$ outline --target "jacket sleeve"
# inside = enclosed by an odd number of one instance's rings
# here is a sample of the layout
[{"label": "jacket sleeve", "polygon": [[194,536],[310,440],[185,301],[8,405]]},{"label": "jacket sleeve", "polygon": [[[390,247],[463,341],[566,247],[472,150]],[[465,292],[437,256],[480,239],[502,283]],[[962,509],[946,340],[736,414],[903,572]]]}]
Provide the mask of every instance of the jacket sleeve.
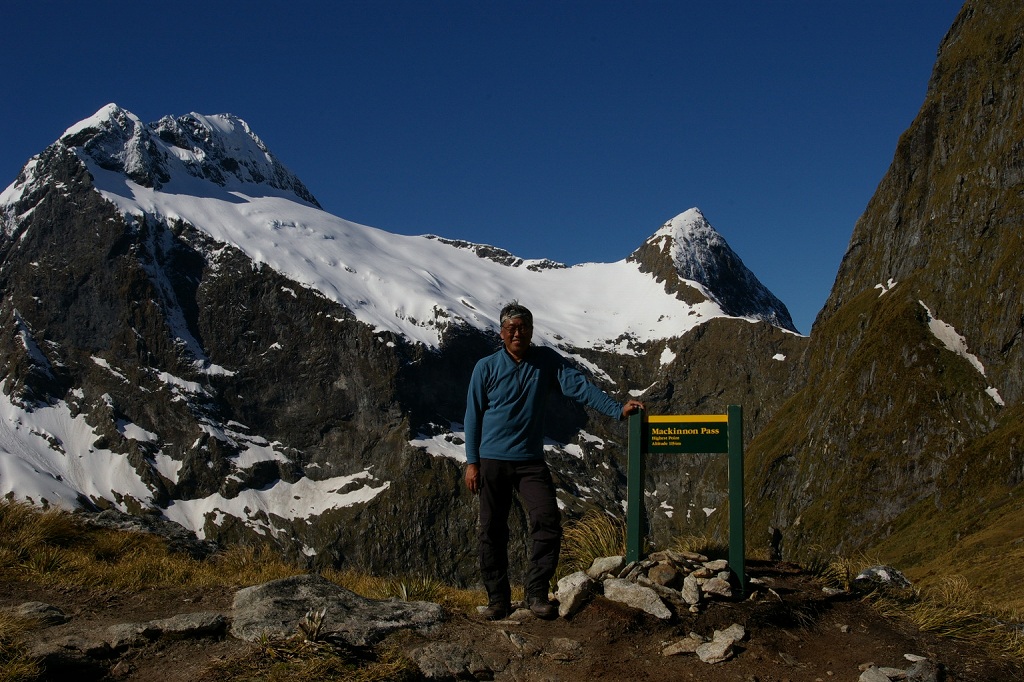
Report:
[{"label": "jacket sleeve", "polygon": [[483,415],[487,405],[483,377],[482,366],[478,363],[474,368],[467,393],[466,411],[464,421],[466,459],[469,464],[479,463],[479,451],[481,440]]},{"label": "jacket sleeve", "polygon": [[621,417],[623,405],[609,396],[588,380],[586,376],[560,355],[557,360],[558,364],[557,375],[558,382],[563,394],[605,415],[617,418]]}]

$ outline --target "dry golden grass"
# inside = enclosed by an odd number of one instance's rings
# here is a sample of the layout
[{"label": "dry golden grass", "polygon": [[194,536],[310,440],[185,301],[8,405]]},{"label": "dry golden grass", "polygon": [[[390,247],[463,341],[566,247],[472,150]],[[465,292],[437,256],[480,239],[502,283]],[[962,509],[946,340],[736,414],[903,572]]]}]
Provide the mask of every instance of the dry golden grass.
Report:
[{"label": "dry golden grass", "polygon": [[32,622],[26,619],[17,617],[6,610],[0,610],[0,682],[31,682],[38,679],[41,669],[37,661],[28,655],[23,642],[26,634],[32,627]]},{"label": "dry golden grass", "polygon": [[[947,576],[933,587],[902,589],[877,589],[864,598],[886,617],[909,620],[923,631],[932,632],[942,637],[970,643],[998,655],[1004,655],[1024,664],[1024,633],[1021,629],[1021,614],[989,603],[973,588],[963,576]],[[863,554],[852,558],[818,553],[808,562],[808,568],[828,587],[850,590],[855,577],[866,568],[884,563]]]},{"label": "dry golden grass", "polygon": [[948,576],[935,587],[911,591],[907,594],[878,593],[871,598],[873,603],[884,615],[907,618],[922,630],[947,638],[979,645],[993,652],[1024,662],[1024,633],[1021,629],[1021,614],[1005,610],[985,601],[963,576]]},{"label": "dry golden grass", "polygon": [[279,682],[306,682],[310,680],[329,682],[398,682],[420,679],[419,670],[414,663],[395,650],[385,647],[372,652],[354,651],[343,643],[313,640],[298,633],[292,637],[279,639],[265,638],[257,642],[254,649],[242,655],[215,662],[201,679],[222,682],[238,682],[256,680]]},{"label": "dry golden grass", "polygon": [[625,554],[626,542],[626,529],[623,521],[601,512],[592,511],[585,514],[581,519],[568,523],[564,529],[561,554],[559,564],[559,577],[578,571],[588,569],[596,558],[611,556],[621,556]]},{"label": "dry golden grass", "polygon": [[670,544],[669,549],[680,552],[689,552],[701,554],[705,556],[716,558],[729,556],[729,548],[728,543],[714,540],[702,535],[688,535],[674,538]]},{"label": "dry golden grass", "polygon": [[854,579],[860,572],[869,567],[880,565],[884,563],[876,558],[870,557],[862,553],[852,557],[840,556],[815,548],[806,564],[808,571],[817,576],[824,586],[836,589],[850,590]]},{"label": "dry golden grass", "polygon": [[[487,593],[481,589],[469,589],[454,587],[428,577],[383,577],[350,570],[326,569],[320,573],[325,578],[362,596],[372,599],[388,599],[395,598],[407,601],[428,601],[437,603],[450,610],[466,613],[473,613],[478,605],[487,604]],[[513,601],[523,599],[523,586],[513,586],[512,597]]]},{"label": "dry golden grass", "polygon": [[302,569],[286,562],[267,549],[239,546],[228,549],[205,561],[169,551],[165,541],[157,536],[87,527],[71,513],[55,510],[40,511],[24,504],[2,501],[0,505],[0,579],[32,581],[45,586],[78,589],[105,589],[129,594],[152,588],[183,587],[244,586],[302,573]]}]

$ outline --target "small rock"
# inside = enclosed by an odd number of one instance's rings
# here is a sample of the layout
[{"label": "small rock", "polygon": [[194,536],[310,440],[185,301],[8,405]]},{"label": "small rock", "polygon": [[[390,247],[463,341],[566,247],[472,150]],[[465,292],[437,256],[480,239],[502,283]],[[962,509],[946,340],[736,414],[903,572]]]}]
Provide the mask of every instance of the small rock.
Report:
[{"label": "small rock", "polygon": [[785,665],[791,667],[795,667],[799,665],[799,661],[793,656],[785,652],[778,652],[777,655],[779,660]]},{"label": "small rock", "polygon": [[111,647],[116,650],[145,646],[148,643],[158,638],[160,633],[159,629],[147,623],[124,623],[107,627],[107,638]]},{"label": "small rock", "polygon": [[415,662],[426,679],[491,679],[492,670],[478,653],[460,644],[443,642],[435,642],[406,653]]},{"label": "small rock", "polygon": [[625,559],[621,556],[611,556],[607,557],[600,557],[594,560],[591,566],[585,573],[594,580],[601,580],[605,577],[610,576],[618,577],[625,566]]},{"label": "small rock", "polygon": [[641,586],[622,579],[609,579],[604,582],[604,597],[644,611],[658,618],[665,620],[672,618],[672,613],[665,605],[655,591],[650,588]]},{"label": "small rock", "polygon": [[511,643],[522,653],[526,655],[531,655],[535,654],[540,650],[523,636],[517,633],[506,633]]},{"label": "small rock", "polygon": [[41,602],[25,602],[12,610],[19,616],[37,621],[42,627],[49,627],[62,624],[70,620],[61,609],[55,606]]},{"label": "small rock", "polygon": [[684,601],[689,605],[694,606],[700,603],[702,592],[697,578],[692,573],[684,579],[681,595]]},{"label": "small rock", "polygon": [[859,678],[859,682],[890,682],[890,678],[882,672],[879,668],[873,666],[868,668],[863,672],[861,674]]},{"label": "small rock", "polygon": [[862,591],[869,591],[873,589],[884,588],[901,590],[911,588],[912,584],[908,578],[898,570],[890,566],[879,565],[870,567],[860,572],[852,582],[853,586]]},{"label": "small rock", "polygon": [[678,554],[686,560],[691,561],[703,563],[709,560],[708,557],[698,553],[685,551],[678,552]]},{"label": "small rock", "polygon": [[733,623],[727,629],[719,631],[717,629],[714,634],[714,639],[721,639],[728,638],[735,642],[742,641],[747,635],[745,627],[737,623]]},{"label": "small rock", "polygon": [[704,594],[710,594],[728,598],[732,597],[732,590],[729,582],[719,577],[708,579],[703,585],[702,590]]},{"label": "small rock", "polygon": [[666,562],[661,562],[650,568],[647,577],[653,582],[662,586],[669,587],[678,584],[679,572],[670,564]]},{"label": "small rock", "polygon": [[714,573],[728,569],[729,565],[727,560],[721,559],[720,560],[708,561],[703,564],[705,568],[706,568]]},{"label": "small rock", "polygon": [[943,674],[942,667],[938,663],[926,659],[917,661],[906,671],[906,679],[910,682],[940,682],[943,678]]},{"label": "small rock", "polygon": [[557,582],[557,594],[559,605],[558,613],[563,618],[567,618],[579,611],[586,603],[590,597],[593,590],[594,580],[586,573],[580,571],[564,577]]},{"label": "small rock", "polygon": [[112,667],[110,671],[110,676],[114,678],[122,678],[127,677],[134,671],[134,667],[126,660],[120,660],[117,664]]},{"label": "small rock", "polygon": [[676,642],[665,647],[662,651],[662,656],[670,656],[685,653],[696,653],[698,647],[705,643],[704,638],[695,633],[691,632],[688,636]]},{"label": "small rock", "polygon": [[702,662],[712,664],[726,661],[733,656],[733,640],[726,638],[705,643],[696,648],[696,653]]},{"label": "small rock", "polygon": [[644,562],[638,562],[624,575],[624,580],[635,581],[637,576],[650,567]]},{"label": "small rock", "polygon": [[570,653],[581,651],[583,648],[583,644],[578,640],[562,637],[553,637],[550,642],[551,648],[561,652]]}]

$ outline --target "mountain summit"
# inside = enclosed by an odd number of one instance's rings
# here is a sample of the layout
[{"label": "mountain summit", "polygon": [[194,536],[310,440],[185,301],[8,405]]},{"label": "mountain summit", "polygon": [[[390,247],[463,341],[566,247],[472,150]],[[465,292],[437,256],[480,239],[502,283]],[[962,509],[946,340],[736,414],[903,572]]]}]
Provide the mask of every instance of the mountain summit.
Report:
[{"label": "mountain summit", "polygon": [[295,198],[319,207],[318,203],[303,183],[279,162],[243,120],[229,114],[205,116],[194,113],[176,118],[168,115],[152,125],[145,125],[133,114],[113,104],[108,104],[91,117],[72,126],[59,138],[61,144],[78,150],[91,163],[105,170],[123,175],[140,186],[155,190],[173,191],[171,184],[181,185],[186,178],[200,179],[227,189],[235,189],[249,185],[260,185],[294,194]]},{"label": "mountain summit", "polygon": [[[474,362],[497,347],[498,310],[513,297],[534,310],[534,342],[556,348],[621,399],[637,394],[666,412],[739,402],[753,394],[771,394],[748,419],[752,429],[774,412],[792,386],[805,340],[794,332],[787,310],[755,278],[695,208],[668,222],[627,259],[568,267],[545,260],[526,261],[498,248],[431,236],[402,236],[350,222],[323,211],[301,181],[282,165],[242,120],[230,115],[166,117],[148,125],[114,104],[70,128],[30,162],[0,197],[0,413],[0,494],[70,507],[105,507],[164,516],[209,539],[269,541],[299,559],[383,570],[396,563],[459,578],[472,573],[473,498],[461,486],[461,427],[466,387]],[[579,408],[555,401],[549,423],[549,450],[561,471],[560,500],[570,516],[623,503],[622,425],[594,422]],[[703,519],[671,510],[715,494],[717,470],[696,464],[685,492],[666,488],[653,527],[659,532],[700,531]],[[676,463],[649,468],[655,485],[679,477]]]},{"label": "mountain summit", "polygon": [[781,328],[797,331],[785,305],[767,289],[745,265],[724,239],[709,223],[699,209],[693,208],[667,222],[635,252],[628,259],[641,264],[641,270],[650,272],[665,280],[667,290],[674,288],[680,296],[685,296],[678,287],[683,282],[698,290],[702,296],[717,303],[727,315],[763,320]]}]

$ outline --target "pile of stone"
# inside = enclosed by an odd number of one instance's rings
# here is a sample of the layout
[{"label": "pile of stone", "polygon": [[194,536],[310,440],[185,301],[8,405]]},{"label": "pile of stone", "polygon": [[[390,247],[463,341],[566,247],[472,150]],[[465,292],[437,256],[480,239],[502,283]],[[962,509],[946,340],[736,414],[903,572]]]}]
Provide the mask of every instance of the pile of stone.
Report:
[{"label": "pile of stone", "polygon": [[[559,580],[556,594],[559,604],[559,615],[565,618],[577,613],[595,594],[602,594],[606,598],[644,611],[658,618],[666,620],[685,612],[696,613],[711,599],[733,599],[734,591],[727,560],[714,560],[697,553],[666,550],[653,553],[642,561],[628,562],[621,555],[595,559],[589,569],[571,574]],[[751,580],[755,589],[762,585],[759,581]]]}]

